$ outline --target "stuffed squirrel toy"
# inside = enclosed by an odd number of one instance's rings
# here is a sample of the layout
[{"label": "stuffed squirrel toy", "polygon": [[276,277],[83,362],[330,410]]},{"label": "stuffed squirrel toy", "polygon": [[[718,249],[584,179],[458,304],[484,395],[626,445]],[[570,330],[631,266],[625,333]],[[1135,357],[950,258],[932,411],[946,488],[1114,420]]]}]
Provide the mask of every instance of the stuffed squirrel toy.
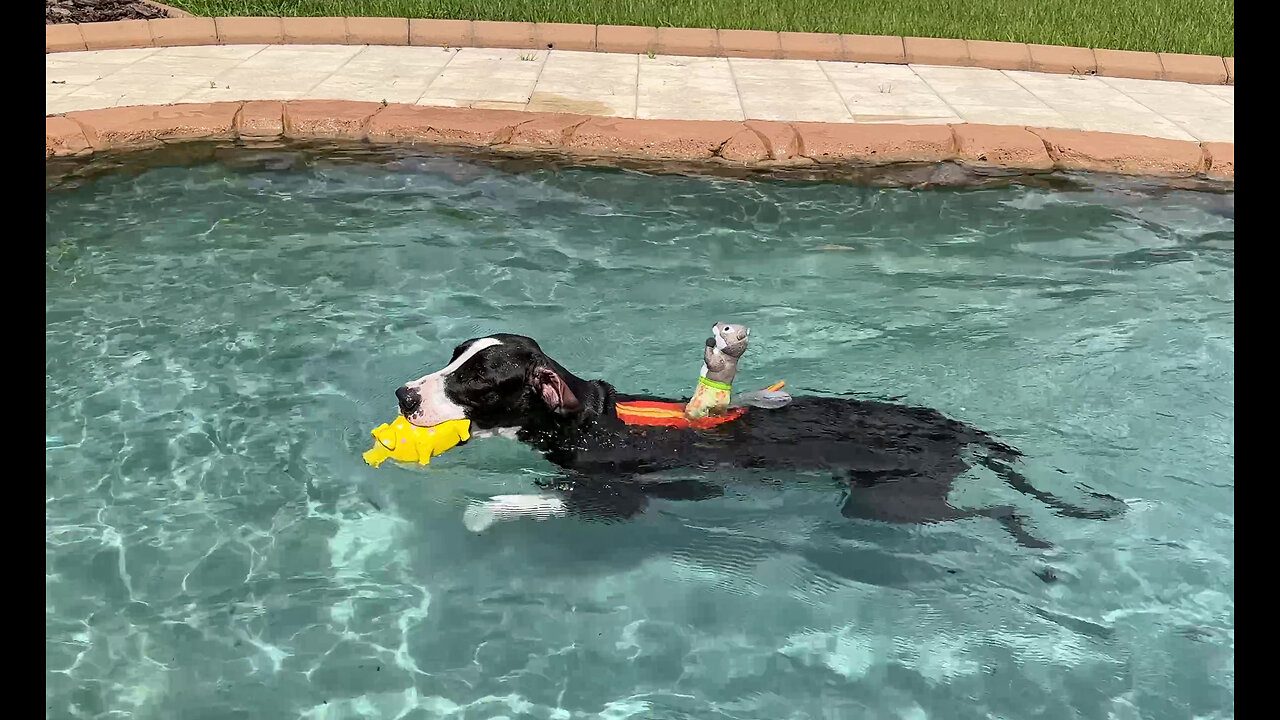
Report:
[{"label": "stuffed squirrel toy", "polygon": [[747,349],[750,330],[745,326],[718,322],[712,329],[712,337],[707,339],[704,349],[704,360],[696,390],[693,397],[686,406],[685,413],[688,418],[695,419],[721,413],[729,408],[732,390],[732,383],[736,375],[739,361]]}]

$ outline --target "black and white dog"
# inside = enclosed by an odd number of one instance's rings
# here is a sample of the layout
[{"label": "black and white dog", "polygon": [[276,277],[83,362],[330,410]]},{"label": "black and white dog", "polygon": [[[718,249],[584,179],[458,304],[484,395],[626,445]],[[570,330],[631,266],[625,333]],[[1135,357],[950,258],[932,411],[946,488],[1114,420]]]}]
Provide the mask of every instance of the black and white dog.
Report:
[{"label": "black and white dog", "polygon": [[966,510],[951,507],[946,498],[954,479],[969,468],[963,452],[971,448],[975,459],[1022,493],[1033,496],[1063,516],[1098,520],[1116,515],[1117,499],[1094,493],[1112,505],[1110,510],[1084,510],[1036,488],[1010,466],[1022,454],[982,431],[930,409],[851,399],[801,396],[779,409],[752,409],[736,420],[705,430],[625,425],[615,413],[615,402],[664,399],[620,394],[607,381],[579,379],[543,352],[534,340],[520,335],[498,334],[461,343],[447,366],[395,390],[402,415],[415,425],[431,426],[447,420],[469,419],[473,437],[507,436],[529,444],[566,471],[562,478],[542,485],[545,494],[499,496],[468,511],[467,526],[480,530],[497,519],[575,513],[624,519],[644,510],[648,496],[685,501],[721,496],[724,488],[706,479],[661,482],[654,473],[682,469],[705,471],[739,469],[831,471],[847,489],[841,513],[847,517],[898,523],[929,523],[981,516],[999,521],[1023,546],[1049,547],[1027,532],[1011,506]]}]

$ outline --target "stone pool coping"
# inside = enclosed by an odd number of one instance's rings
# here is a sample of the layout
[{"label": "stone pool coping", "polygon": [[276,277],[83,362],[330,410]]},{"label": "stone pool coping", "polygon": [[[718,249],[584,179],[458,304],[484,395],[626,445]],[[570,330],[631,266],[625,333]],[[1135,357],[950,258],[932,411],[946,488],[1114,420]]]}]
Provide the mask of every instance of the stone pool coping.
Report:
[{"label": "stone pool coping", "polygon": [[186,45],[241,44],[363,44],[566,50],[715,57],[820,60],[880,63],[962,66],[1210,84],[1234,84],[1234,57],[1084,48],[1019,43],[916,37],[600,25],[363,17],[177,17],[165,19],[46,25],[46,53]]},{"label": "stone pool coping", "polygon": [[631,119],[528,111],[438,107],[339,100],[294,100],[139,106],[80,111],[46,117],[46,159],[148,149],[181,142],[228,140],[251,142],[282,140],[356,140],[375,146],[429,146],[483,148],[510,154],[541,154],[595,161],[633,160],[766,170],[804,169],[814,175],[838,176],[847,168],[897,164],[954,162],[973,169],[1018,172],[1086,171],[1150,177],[1199,178],[1234,183],[1234,143],[1203,143],[1100,132],[976,124],[918,125],[800,122]]}]

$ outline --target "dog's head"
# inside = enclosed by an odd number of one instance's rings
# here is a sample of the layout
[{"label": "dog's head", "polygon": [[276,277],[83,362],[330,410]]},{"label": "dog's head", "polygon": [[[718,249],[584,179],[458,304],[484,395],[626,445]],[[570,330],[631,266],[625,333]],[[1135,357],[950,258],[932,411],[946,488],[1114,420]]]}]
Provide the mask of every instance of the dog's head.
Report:
[{"label": "dog's head", "polygon": [[527,337],[507,333],[467,340],[455,348],[450,362],[442,369],[405,384],[395,391],[401,414],[414,425],[432,426],[448,420],[469,419],[477,429],[529,427],[531,423],[561,420],[577,417],[596,403],[599,392],[592,384],[575,377],[544,353],[535,341]]}]

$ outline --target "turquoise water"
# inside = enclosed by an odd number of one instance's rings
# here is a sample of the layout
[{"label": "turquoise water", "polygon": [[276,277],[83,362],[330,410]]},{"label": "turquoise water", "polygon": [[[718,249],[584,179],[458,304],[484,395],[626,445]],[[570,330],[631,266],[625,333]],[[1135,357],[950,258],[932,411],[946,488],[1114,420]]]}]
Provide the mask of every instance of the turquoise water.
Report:
[{"label": "turquoise water", "polygon": [[[256,164],[153,169],[138,176],[114,175],[46,195],[46,716],[107,718],[1223,718],[1234,717],[1234,196],[1085,182],[1062,188],[902,189],[643,175],[590,170],[506,170],[452,156],[332,163],[283,153]],[[788,381],[790,391],[887,398],[936,407],[1021,448],[1032,483],[1083,504],[1081,485],[1125,499],[1127,513],[1108,522],[1063,518],[978,469],[958,480],[950,499],[963,507],[1013,503],[1054,550],[1026,550],[989,519],[923,526],[888,526],[843,519],[838,488],[811,477],[733,477],[727,497],[695,503],[655,501],[643,517],[617,525],[562,519],[500,523],[479,535],[462,527],[468,502],[525,491],[554,469],[531,450],[505,439],[476,440],[421,470],[361,463],[370,428],[395,416],[394,386],[445,364],[458,341],[498,330],[529,334],[569,370],[632,390],[681,396],[693,387],[709,325],[723,318],[753,327],[740,385]]]}]

